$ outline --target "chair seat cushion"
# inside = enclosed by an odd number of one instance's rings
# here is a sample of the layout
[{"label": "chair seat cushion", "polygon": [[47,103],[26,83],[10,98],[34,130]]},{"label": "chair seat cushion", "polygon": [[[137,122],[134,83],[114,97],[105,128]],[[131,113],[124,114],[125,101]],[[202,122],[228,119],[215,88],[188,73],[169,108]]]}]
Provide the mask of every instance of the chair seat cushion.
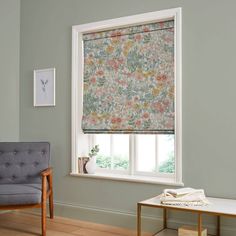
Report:
[{"label": "chair seat cushion", "polygon": [[0,206],[10,205],[14,205],[35,204],[41,203],[41,184],[1,184],[0,187]]}]

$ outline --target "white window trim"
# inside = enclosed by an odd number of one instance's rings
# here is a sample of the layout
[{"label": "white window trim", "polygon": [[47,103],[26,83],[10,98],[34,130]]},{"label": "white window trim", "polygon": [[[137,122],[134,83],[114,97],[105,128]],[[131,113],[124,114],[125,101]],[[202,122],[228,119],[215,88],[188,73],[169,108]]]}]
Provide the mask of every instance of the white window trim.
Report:
[{"label": "white window trim", "polygon": [[[78,146],[78,140],[85,138],[81,128],[82,111],[83,91],[83,44],[82,35],[86,33],[95,32],[105,30],[109,30],[114,28],[154,22],[172,19],[174,19],[175,25],[175,99],[175,163],[175,176],[173,182],[182,184],[182,19],[181,8],[176,8],[165,10],[141,14],[125,17],[113,19],[91,23],[73,26],[72,29],[72,97],[71,113],[72,117],[71,130],[71,175],[77,175],[77,157],[82,154],[88,153],[88,148],[84,145]],[[132,172],[130,178],[132,178]]]},{"label": "white window trim", "polygon": [[[112,174],[116,175],[116,174],[120,175],[121,174],[125,175],[142,176],[148,176],[152,177],[170,179],[174,179],[176,174],[172,173],[164,173],[156,171],[142,171],[138,170],[138,164],[137,159],[138,161],[139,156],[137,156],[137,146],[139,145],[138,138],[134,135],[128,134],[129,136],[129,167],[127,170],[113,169],[113,167],[111,164],[111,169],[108,169],[97,167],[96,173],[101,174]],[[159,164],[158,145],[158,135],[155,135],[155,150],[156,148],[155,155],[155,169],[158,169]],[[113,152],[114,144],[112,134],[110,134],[110,155],[112,159],[113,157]],[[90,139],[89,143],[93,145],[88,147],[91,149],[95,144],[99,144],[96,140],[96,138],[92,135],[90,135]],[[113,164],[112,160],[111,163]]]},{"label": "white window trim", "polygon": [[180,187],[185,185],[181,182],[175,182],[171,180],[173,179],[167,178],[159,178],[146,176],[142,176],[128,175],[123,174],[105,173],[107,174],[102,173],[90,174],[85,174],[71,173],[70,176],[81,177],[99,179],[111,180],[115,180],[127,182],[143,183],[163,185],[170,186],[178,186]]}]

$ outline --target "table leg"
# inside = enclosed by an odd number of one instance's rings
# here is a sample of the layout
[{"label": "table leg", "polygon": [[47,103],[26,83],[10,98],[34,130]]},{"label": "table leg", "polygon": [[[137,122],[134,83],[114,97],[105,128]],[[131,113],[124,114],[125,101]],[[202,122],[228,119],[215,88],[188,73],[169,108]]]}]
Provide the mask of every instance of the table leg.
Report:
[{"label": "table leg", "polygon": [[137,236],[141,236],[141,204],[138,203],[137,206]]},{"label": "table leg", "polygon": [[217,217],[217,234],[215,235],[220,236],[220,225],[221,219],[219,215]]},{"label": "table leg", "polygon": [[198,236],[201,236],[202,228],[202,215],[200,212],[198,215]]},{"label": "table leg", "polygon": [[167,227],[167,209],[165,208],[163,208],[163,229],[166,229]]}]

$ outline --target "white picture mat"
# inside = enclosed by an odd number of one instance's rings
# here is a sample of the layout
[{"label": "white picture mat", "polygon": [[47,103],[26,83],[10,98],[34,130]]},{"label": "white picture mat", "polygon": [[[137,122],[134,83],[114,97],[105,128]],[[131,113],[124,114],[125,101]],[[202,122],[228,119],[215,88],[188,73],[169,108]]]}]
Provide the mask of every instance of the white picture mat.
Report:
[{"label": "white picture mat", "polygon": [[55,106],[55,68],[48,68],[50,69],[34,70],[34,106]]}]

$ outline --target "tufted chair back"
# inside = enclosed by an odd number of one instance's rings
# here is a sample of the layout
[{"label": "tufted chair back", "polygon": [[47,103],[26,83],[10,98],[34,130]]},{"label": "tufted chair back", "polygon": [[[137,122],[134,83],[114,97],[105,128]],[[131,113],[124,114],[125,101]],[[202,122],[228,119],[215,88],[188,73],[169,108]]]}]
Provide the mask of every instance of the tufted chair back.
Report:
[{"label": "tufted chair back", "polygon": [[50,155],[50,144],[46,142],[0,142],[0,184],[11,184],[34,183],[41,183],[41,179],[40,172],[44,170],[49,167]]}]

